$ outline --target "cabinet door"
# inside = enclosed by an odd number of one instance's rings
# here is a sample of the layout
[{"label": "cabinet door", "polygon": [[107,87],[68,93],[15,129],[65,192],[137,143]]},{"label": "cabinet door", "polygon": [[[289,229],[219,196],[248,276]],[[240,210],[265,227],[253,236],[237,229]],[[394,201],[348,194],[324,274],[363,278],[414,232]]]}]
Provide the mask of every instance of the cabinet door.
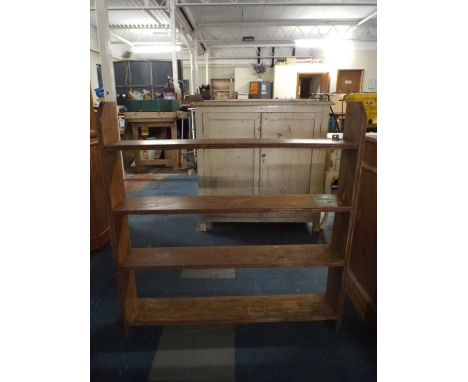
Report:
[{"label": "cabinet door", "polygon": [[[259,149],[214,149],[212,150],[202,150],[199,163],[199,188],[200,194],[211,195],[250,195],[258,193],[258,161]],[[260,124],[260,113],[213,113],[203,113],[202,124],[202,138],[207,139],[246,138],[255,138]]]},{"label": "cabinet door", "polygon": [[[325,150],[297,149],[260,149],[260,173],[259,194],[312,193],[322,193],[323,174],[325,163]],[[326,138],[327,128],[323,123],[322,113],[305,113],[296,112],[292,113],[263,113],[261,121],[261,138],[296,138],[300,139],[321,138]]]}]

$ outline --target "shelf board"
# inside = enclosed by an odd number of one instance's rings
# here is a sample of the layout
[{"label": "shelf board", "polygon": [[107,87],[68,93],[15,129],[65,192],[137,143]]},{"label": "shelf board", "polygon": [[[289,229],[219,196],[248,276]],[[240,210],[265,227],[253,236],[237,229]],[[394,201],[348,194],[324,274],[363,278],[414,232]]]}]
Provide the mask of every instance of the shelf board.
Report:
[{"label": "shelf board", "polygon": [[158,149],[213,149],[268,148],[320,148],[325,149],[329,148],[346,149],[357,149],[358,145],[354,143],[342,140],[322,139],[276,139],[272,138],[256,139],[241,138],[239,139],[176,139],[144,140],[121,140],[112,144],[104,146],[106,150],[135,150]]},{"label": "shelf board", "polygon": [[130,325],[157,325],[180,324],[231,324],[292,321],[337,320],[337,312],[323,294],[303,294],[301,295],[244,296],[214,297],[168,298],[143,298],[137,299],[135,313],[131,320]]},{"label": "shelf board", "polygon": [[350,211],[351,206],[347,205],[335,195],[331,194],[286,194],[284,195],[253,195],[231,196],[181,196],[151,197],[131,198],[125,199],[113,209],[114,214],[124,215],[129,214],[184,214],[201,213],[205,214],[216,213],[236,213],[259,212],[301,211],[318,212],[345,212]]},{"label": "shelf board", "polygon": [[130,270],[152,270],[183,269],[238,268],[285,267],[306,267],[317,266],[332,267],[343,266],[344,260],[336,255],[329,245],[323,244],[307,244],[303,245],[268,245],[234,246],[186,247],[132,248],[123,268]]}]

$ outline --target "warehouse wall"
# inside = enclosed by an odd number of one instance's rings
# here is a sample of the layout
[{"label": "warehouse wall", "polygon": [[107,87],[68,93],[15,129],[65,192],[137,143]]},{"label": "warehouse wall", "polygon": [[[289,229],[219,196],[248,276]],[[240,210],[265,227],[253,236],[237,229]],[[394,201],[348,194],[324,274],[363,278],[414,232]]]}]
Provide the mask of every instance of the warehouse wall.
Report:
[{"label": "warehouse wall", "polygon": [[259,75],[253,70],[252,66],[247,66],[245,67],[241,67],[235,68],[235,91],[240,91],[248,93],[249,89],[249,85],[250,81],[254,81],[260,79],[267,81],[274,81],[274,68],[268,68],[265,73]]},{"label": "warehouse wall", "polygon": [[326,58],[323,63],[309,64],[276,65],[274,77],[274,96],[278,98],[296,98],[297,73],[329,72],[330,78],[330,92],[334,92],[336,88],[337,69],[364,69],[363,87],[362,88],[363,91],[377,91],[377,85],[373,88],[369,88],[369,80],[377,80],[377,51],[359,50],[345,54],[338,54],[333,57]]},{"label": "warehouse wall", "polygon": [[[209,63],[209,75],[210,79],[235,79],[235,91],[239,91],[248,92],[249,86],[249,82],[261,79],[268,81],[274,81],[274,68],[268,68],[266,72],[258,76],[254,71],[251,64],[213,64]],[[206,77],[205,64],[204,61],[199,63],[199,86],[206,83]],[[184,62],[183,68],[184,74],[184,79],[190,80],[190,65]]]},{"label": "warehouse wall", "polygon": [[[234,79],[236,66],[234,65],[219,65],[209,63],[209,79]],[[201,56],[198,65],[198,86],[201,86],[202,84],[206,84],[206,77],[205,64],[204,60]],[[183,69],[184,79],[188,79],[190,81],[191,77],[190,68],[190,64],[188,61],[184,61],[183,65]]]},{"label": "warehouse wall", "polygon": [[[377,91],[377,84],[375,88],[369,88],[369,80],[377,80],[377,54],[376,50],[357,50],[350,52],[340,52],[336,54],[325,58],[323,63],[311,64],[295,64],[291,65],[277,64],[273,69],[269,69],[262,76],[257,76],[253,70],[251,64],[241,63],[237,63],[209,64],[209,74],[211,79],[216,78],[235,78],[235,91],[241,91],[248,92],[248,83],[259,78],[270,81],[274,81],[274,96],[278,98],[296,98],[296,91],[297,73],[308,72],[328,72],[330,76],[330,91],[334,92],[336,88],[336,78],[338,69],[364,69],[363,87],[363,91]],[[205,64],[204,60],[200,55],[199,66],[199,86],[206,83],[205,74]],[[190,80],[190,65],[188,61],[184,61],[183,69],[184,71],[184,78]]]}]

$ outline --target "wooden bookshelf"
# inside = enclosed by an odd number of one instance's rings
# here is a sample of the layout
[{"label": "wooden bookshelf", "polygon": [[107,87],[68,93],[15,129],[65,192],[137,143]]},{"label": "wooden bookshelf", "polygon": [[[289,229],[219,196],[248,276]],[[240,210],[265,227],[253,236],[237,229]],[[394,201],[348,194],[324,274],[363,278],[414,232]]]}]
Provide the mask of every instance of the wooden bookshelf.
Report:
[{"label": "wooden bookshelf", "polygon": [[126,261],[123,266],[127,270],[151,270],[188,269],[253,268],[278,267],[301,267],[320,266],[324,267],[343,266],[344,260],[328,245],[269,245],[190,247],[132,248]]},{"label": "wooden bookshelf", "polygon": [[[366,114],[360,102],[349,102],[347,106],[347,125],[341,141],[318,139],[216,139],[194,140],[120,141],[115,103],[104,102],[100,105],[98,123],[99,140],[111,233],[114,262],[124,330],[129,336],[131,327],[140,325],[253,323],[260,322],[335,320],[337,329],[341,326],[349,259],[356,208],[355,194],[360,174],[359,170],[362,159],[366,125]],[[309,148],[328,149],[332,147],[342,150],[339,175],[340,181],[336,195],[324,194],[288,195],[179,196],[127,198],[124,189],[121,150],[136,150],[144,147],[154,149],[204,148],[209,149],[267,147],[272,148]],[[272,212],[276,211],[294,211],[335,212],[332,241],[327,245],[270,245],[197,247],[131,248],[128,214],[200,214],[260,212]],[[325,294],[254,296],[195,297],[162,298],[139,298],[136,291],[135,272],[160,269],[247,268],[268,267],[328,267],[328,276]]]}]

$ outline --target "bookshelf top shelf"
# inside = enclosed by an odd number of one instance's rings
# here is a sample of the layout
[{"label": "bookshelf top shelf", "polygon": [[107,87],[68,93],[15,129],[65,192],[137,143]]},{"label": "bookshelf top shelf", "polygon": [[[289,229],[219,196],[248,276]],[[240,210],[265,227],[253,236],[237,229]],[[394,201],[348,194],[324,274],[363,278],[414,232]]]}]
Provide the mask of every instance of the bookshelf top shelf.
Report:
[{"label": "bookshelf top shelf", "polygon": [[228,149],[251,148],[316,148],[325,149],[332,148],[357,150],[359,145],[355,143],[343,140],[321,139],[258,139],[243,138],[239,139],[179,139],[141,140],[122,140],[105,146],[106,150],[170,149]]}]

